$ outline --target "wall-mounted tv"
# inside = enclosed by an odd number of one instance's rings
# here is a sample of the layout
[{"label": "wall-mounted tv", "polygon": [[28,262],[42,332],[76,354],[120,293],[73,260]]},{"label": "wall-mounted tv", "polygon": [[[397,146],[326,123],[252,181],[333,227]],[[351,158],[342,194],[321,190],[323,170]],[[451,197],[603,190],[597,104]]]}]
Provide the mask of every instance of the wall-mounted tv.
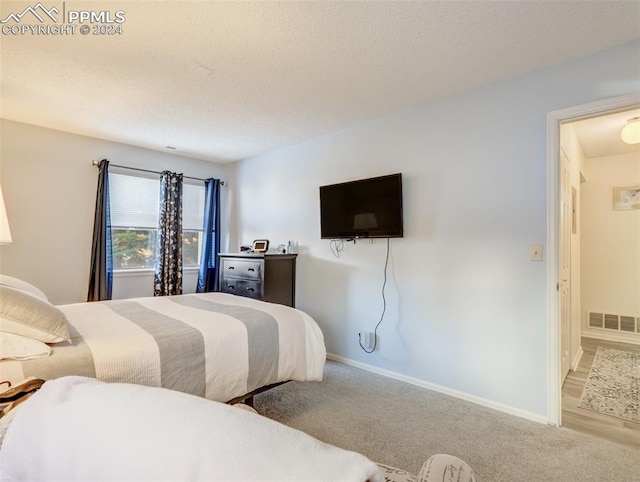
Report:
[{"label": "wall-mounted tv", "polygon": [[402,177],[400,173],[389,175],[323,186],[319,188],[320,196],[321,239],[385,238],[403,236],[402,185]]}]

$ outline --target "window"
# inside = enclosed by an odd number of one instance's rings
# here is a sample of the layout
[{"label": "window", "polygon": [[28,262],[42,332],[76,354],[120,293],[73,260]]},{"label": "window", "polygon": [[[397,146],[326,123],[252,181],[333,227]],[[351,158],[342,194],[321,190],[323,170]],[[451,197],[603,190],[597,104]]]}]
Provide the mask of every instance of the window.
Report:
[{"label": "window", "polygon": [[204,215],[205,193],[204,185],[196,185],[183,183],[183,230],[182,237],[183,259],[183,266],[187,267],[192,266],[199,266],[201,247],[203,239],[203,225]]},{"label": "window", "polygon": [[[114,270],[139,269],[150,269],[154,268],[159,209],[159,180],[155,179],[110,173],[109,180],[112,234],[113,264]],[[183,183],[183,267],[195,267],[199,265],[204,211],[204,186]]]}]

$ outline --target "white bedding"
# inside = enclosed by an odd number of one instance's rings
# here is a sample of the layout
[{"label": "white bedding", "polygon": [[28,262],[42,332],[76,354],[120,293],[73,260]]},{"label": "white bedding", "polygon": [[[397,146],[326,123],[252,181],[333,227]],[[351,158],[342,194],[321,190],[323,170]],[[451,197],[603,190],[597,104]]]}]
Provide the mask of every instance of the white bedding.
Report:
[{"label": "white bedding", "polygon": [[289,307],[221,293],[208,293],[74,304],[59,306],[69,320],[72,341],[54,344],[51,357],[22,361],[0,360],[0,379],[17,383],[30,376],[47,380],[69,375],[87,376],[110,382],[125,382],[172,389],[220,401],[227,401],[267,385],[288,380],[321,381],[326,354],[322,332],[313,319],[304,312]]},{"label": "white bedding", "polygon": [[169,390],[125,384],[109,384],[82,377],[65,377],[44,384],[40,390],[18,408],[0,448],[0,480],[62,480],[66,481],[121,480],[327,481],[382,482],[384,478],[377,465],[361,455],[323,443],[310,436],[264,417],[223,404]]}]

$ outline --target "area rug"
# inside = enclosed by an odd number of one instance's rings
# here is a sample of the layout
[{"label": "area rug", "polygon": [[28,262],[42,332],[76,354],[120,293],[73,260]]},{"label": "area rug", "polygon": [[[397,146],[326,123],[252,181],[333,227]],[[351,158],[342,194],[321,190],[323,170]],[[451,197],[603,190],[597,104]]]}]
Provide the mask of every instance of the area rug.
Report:
[{"label": "area rug", "polygon": [[587,409],[634,422],[640,422],[640,353],[602,347],[598,347],[578,407]]}]

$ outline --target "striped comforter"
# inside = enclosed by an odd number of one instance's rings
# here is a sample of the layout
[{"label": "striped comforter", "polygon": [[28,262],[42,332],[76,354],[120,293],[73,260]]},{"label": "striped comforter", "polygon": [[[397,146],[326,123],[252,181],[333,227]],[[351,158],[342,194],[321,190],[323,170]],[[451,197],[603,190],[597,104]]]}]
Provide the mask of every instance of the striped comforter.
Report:
[{"label": "striped comforter", "polygon": [[31,376],[47,380],[67,375],[87,376],[110,382],[121,382],[169,388],[219,401],[227,401],[269,384],[289,380],[308,381],[321,381],[326,353],[322,333],[313,319],[303,312],[289,307],[221,293],[207,293],[74,304],[58,306],[68,318],[72,337],[71,344],[65,342],[54,345],[50,357],[23,361],[0,361],[0,380],[10,380],[13,384]]}]

